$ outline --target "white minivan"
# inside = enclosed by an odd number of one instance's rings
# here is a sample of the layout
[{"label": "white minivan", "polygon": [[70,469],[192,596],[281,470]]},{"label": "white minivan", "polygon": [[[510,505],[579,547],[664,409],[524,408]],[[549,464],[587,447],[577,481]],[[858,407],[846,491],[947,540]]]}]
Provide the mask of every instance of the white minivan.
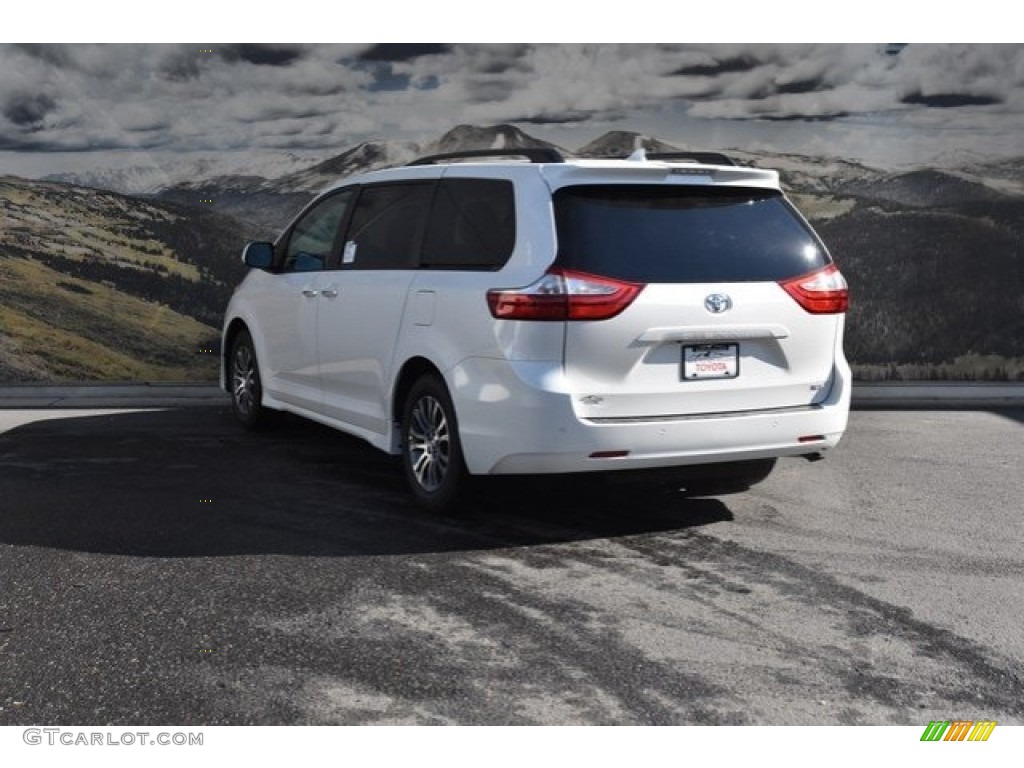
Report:
[{"label": "white minivan", "polygon": [[403,167],[356,175],[323,192],[272,243],[249,243],[242,258],[251,269],[230,300],[223,330],[222,382],[243,425],[256,428],[270,409],[293,412],[350,433],[401,459],[412,493],[421,504],[436,511],[456,505],[468,476],[609,471],[685,467],[695,489],[703,471],[718,487],[744,488],[766,476],[778,456],[816,456],[837,444],[847,425],[852,374],[841,350],[848,288],[819,238],[783,195],[775,171],[735,166],[722,154],[636,155],[624,160],[565,159],[552,149],[503,150],[433,155]]}]

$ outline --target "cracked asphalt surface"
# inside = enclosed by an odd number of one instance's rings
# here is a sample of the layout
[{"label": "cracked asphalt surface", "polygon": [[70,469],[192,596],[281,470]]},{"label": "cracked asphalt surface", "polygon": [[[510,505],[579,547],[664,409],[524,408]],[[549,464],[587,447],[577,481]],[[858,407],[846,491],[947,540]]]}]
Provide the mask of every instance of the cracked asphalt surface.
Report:
[{"label": "cracked asphalt surface", "polygon": [[288,417],[270,433],[249,434],[236,427],[223,406],[152,411],[0,410],[0,724],[222,725],[241,724],[920,724],[953,717],[1024,725],[1024,521],[1022,503],[1024,412],[855,412],[845,441],[821,463],[784,459],[767,482],[744,494],[693,499],[647,486],[555,481],[487,482],[472,515],[433,517],[411,505],[394,462],[355,439]]}]

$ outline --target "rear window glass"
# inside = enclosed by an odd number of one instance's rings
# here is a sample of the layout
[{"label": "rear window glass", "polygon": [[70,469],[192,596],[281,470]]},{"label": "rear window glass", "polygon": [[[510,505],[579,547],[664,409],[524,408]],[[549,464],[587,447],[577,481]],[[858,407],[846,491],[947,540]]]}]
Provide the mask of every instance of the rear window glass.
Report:
[{"label": "rear window glass", "polygon": [[773,190],[635,185],[590,185],[561,188],[554,196],[559,248],[558,263],[564,267],[620,279],[650,283],[679,283],[779,281],[809,272],[830,263],[824,247],[779,192]]},{"label": "rear window glass", "polygon": [[513,186],[510,181],[487,179],[444,179],[439,182],[425,240],[422,261],[423,266],[434,268],[465,269],[499,269],[508,261],[515,244],[515,216]]}]

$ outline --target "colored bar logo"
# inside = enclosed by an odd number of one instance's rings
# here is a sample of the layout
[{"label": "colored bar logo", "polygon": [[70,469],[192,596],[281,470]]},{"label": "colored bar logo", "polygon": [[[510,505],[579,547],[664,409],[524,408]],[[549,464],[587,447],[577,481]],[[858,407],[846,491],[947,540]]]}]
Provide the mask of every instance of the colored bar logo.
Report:
[{"label": "colored bar logo", "polygon": [[987,741],[998,722],[994,721],[958,721],[931,721],[925,729],[920,741]]}]

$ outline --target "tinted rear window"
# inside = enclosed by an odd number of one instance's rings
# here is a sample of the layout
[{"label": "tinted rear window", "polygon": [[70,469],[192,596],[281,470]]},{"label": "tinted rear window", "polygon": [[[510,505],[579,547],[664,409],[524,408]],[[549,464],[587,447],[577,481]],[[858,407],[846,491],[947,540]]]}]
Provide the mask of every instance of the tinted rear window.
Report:
[{"label": "tinted rear window", "polygon": [[590,185],[563,188],[554,194],[559,247],[558,263],[564,267],[637,282],[666,283],[777,281],[810,272],[830,262],[824,247],[779,193],[771,190],[634,185]]}]

